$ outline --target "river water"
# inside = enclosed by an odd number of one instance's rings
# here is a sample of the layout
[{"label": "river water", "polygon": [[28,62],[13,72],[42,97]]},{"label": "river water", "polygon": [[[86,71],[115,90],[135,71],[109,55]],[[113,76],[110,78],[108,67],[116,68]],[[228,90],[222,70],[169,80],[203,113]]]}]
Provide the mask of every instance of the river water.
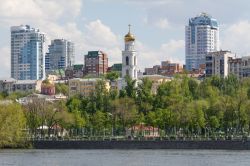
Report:
[{"label": "river water", "polygon": [[202,150],[36,150],[30,149],[32,150],[0,150],[0,166],[59,166],[250,166],[250,151],[224,151]]}]

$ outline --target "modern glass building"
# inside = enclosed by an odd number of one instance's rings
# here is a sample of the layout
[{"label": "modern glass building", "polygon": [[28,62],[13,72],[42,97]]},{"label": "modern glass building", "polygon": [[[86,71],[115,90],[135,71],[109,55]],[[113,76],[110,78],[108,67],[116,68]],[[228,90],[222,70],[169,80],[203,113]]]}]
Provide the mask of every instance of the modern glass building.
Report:
[{"label": "modern glass building", "polygon": [[46,73],[52,72],[56,70],[69,68],[69,67],[73,66],[74,63],[75,53],[74,43],[64,39],[54,39],[56,40],[52,40],[50,45],[49,46],[49,51],[50,52],[46,53],[45,60],[45,67]]},{"label": "modern glass building", "polygon": [[36,80],[43,79],[45,75],[44,64],[44,52],[45,34],[40,32],[39,29],[32,28],[28,25],[22,25],[20,26],[12,26],[11,29],[11,77],[18,80]]},{"label": "modern glass building", "polygon": [[210,52],[218,51],[219,49],[219,28],[217,20],[213,18],[209,15],[205,13],[202,13],[196,17],[189,19],[189,24],[185,28],[185,45],[186,69],[189,70],[195,69],[199,69],[199,68],[201,64],[205,64],[205,56]]}]

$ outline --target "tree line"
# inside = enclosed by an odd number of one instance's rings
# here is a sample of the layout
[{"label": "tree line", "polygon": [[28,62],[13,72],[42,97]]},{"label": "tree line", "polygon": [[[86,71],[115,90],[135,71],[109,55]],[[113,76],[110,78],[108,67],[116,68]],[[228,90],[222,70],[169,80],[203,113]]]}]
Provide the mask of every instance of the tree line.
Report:
[{"label": "tree line", "polygon": [[[107,90],[103,80],[99,81],[96,86],[96,90],[88,97],[77,95],[70,98],[66,101],[50,102],[39,99],[35,99],[31,102],[22,106],[16,103],[1,106],[0,111],[0,146],[3,145],[20,142],[24,138],[33,138],[50,136],[55,125],[68,131],[68,137],[75,137],[84,136],[88,137],[95,136],[124,136],[127,128],[140,124],[156,127],[160,129],[160,136],[173,139],[180,138],[194,139],[197,138],[217,138],[222,137],[228,139],[239,136],[243,137],[249,136],[250,124],[250,78],[239,80],[233,75],[223,78],[215,76],[199,81],[199,80],[182,75],[178,75],[169,81],[163,83],[158,87],[156,95],[152,93],[152,88],[153,82],[146,78],[142,79],[137,86],[135,81],[128,77],[126,79],[127,86],[121,90],[113,89]],[[118,76],[112,72],[105,78],[114,81]],[[39,134],[37,129],[42,126]],[[9,99],[14,99],[14,95]],[[47,125],[47,129],[42,128]],[[14,114],[15,110],[18,114]]]}]

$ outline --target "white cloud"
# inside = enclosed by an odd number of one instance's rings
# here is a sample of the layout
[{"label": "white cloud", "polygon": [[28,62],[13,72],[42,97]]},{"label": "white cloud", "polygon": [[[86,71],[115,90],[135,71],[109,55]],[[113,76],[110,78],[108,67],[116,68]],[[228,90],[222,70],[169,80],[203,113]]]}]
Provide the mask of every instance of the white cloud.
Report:
[{"label": "white cloud", "polygon": [[222,34],[221,41],[221,48],[224,49],[230,50],[236,53],[244,56],[248,54],[249,56],[250,52],[250,35],[249,31],[250,27],[250,21],[244,20],[245,21],[240,21],[236,23],[229,26],[225,30]]},{"label": "white cloud", "polygon": [[156,6],[161,5],[175,3],[179,3],[180,0],[126,0],[125,2],[133,4],[141,5],[145,6],[149,6],[156,5]]},{"label": "white cloud", "polygon": [[5,77],[10,77],[10,62],[11,64],[10,59],[10,50],[8,46],[4,46],[0,48],[1,63],[0,72],[0,78]]},{"label": "white cloud", "polygon": [[94,45],[101,47],[105,46],[106,47],[110,48],[114,47],[118,45],[118,40],[116,35],[111,31],[110,27],[107,26],[102,23],[101,20],[97,19],[99,20],[93,21],[89,23],[85,26],[87,30],[86,35],[86,39],[89,44]]},{"label": "white cloud", "polygon": [[145,24],[154,26],[161,29],[165,29],[170,28],[170,24],[167,18],[160,18],[154,19],[156,18],[151,18],[145,17],[143,20],[143,21]]},{"label": "white cloud", "polygon": [[165,52],[169,52],[167,53],[172,54],[174,53],[180,49],[183,49],[185,45],[185,44],[184,40],[171,40],[167,43],[165,43],[161,45],[161,50]]},{"label": "white cloud", "polygon": [[165,17],[164,19],[160,19],[155,22],[155,26],[160,28],[161,29],[165,29],[169,27],[169,23],[167,19]]},{"label": "white cloud", "polygon": [[[79,16],[82,8],[82,0],[22,0],[24,1],[16,0],[5,0],[0,7],[0,22],[1,28],[9,29],[11,25],[29,24],[33,27],[39,28],[41,31],[46,33],[48,41],[47,45],[51,39],[58,38],[63,38],[68,39],[75,43],[76,47],[76,63],[83,63],[83,55],[87,53],[87,51],[94,50],[102,50],[108,54],[109,58],[109,64],[121,62],[122,56],[122,52],[124,45],[123,38],[117,34],[114,33],[111,28],[99,19],[91,21],[81,27],[76,23],[75,18]],[[184,59],[184,40],[171,40],[162,44],[157,50],[139,41],[136,41],[136,48],[138,51],[138,62],[140,69],[158,64],[163,60],[168,60],[180,62]],[[9,45],[0,45],[1,57],[2,55],[4,64],[0,66],[0,76],[10,76],[10,50]],[[157,17],[159,18],[150,20],[151,24],[153,22],[156,27],[164,29],[169,27],[169,23],[166,17]],[[166,1],[162,0],[158,0],[156,1],[148,1],[146,2],[152,5],[166,3],[174,3],[173,0]],[[143,2],[138,0],[135,3]]]},{"label": "white cloud", "polygon": [[177,62],[183,64],[184,58],[184,41],[182,40],[171,40],[167,42],[162,44],[160,48],[157,50],[151,48],[145,45],[141,42],[140,41],[136,41],[136,48],[138,51],[138,63],[139,67],[142,71],[146,67],[151,67],[154,65],[160,65],[161,61],[169,60],[173,62]]},{"label": "white cloud", "polygon": [[3,0],[5,1],[1,3],[0,10],[0,14],[2,17],[13,18],[11,19],[16,18],[43,19],[50,19],[54,20],[66,15],[70,17],[75,17],[80,13],[81,5],[82,1],[80,0],[53,0],[55,1],[47,0],[22,0],[24,1],[16,0]]}]

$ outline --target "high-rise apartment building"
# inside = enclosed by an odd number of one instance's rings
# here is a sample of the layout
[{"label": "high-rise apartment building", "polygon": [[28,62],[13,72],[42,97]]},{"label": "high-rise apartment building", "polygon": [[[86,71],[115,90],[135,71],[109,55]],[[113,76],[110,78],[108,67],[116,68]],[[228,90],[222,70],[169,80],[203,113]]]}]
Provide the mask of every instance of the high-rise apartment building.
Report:
[{"label": "high-rise apartment building", "polygon": [[108,69],[108,59],[107,54],[101,51],[89,51],[87,55],[85,55],[85,70],[86,74],[90,75],[97,76],[97,77],[102,75],[106,73]]},{"label": "high-rise apartment building", "polygon": [[205,13],[202,13],[196,17],[189,19],[189,24],[185,28],[185,54],[186,68],[187,70],[198,69],[201,64],[205,64],[205,57],[207,53],[217,51],[219,50],[219,28],[217,20]]},{"label": "high-rise apartment building", "polygon": [[45,67],[46,73],[52,71],[53,71],[61,69],[65,69],[71,67],[74,63],[75,52],[74,43],[71,42],[64,39],[54,39],[56,40],[52,40],[50,45],[48,49],[49,51],[45,56]]},{"label": "high-rise apartment building", "polygon": [[44,54],[44,52],[45,34],[39,31],[39,29],[32,28],[28,25],[23,25],[19,26],[12,26],[11,29],[11,77],[14,78],[18,80],[36,80],[43,79],[45,75]]}]

